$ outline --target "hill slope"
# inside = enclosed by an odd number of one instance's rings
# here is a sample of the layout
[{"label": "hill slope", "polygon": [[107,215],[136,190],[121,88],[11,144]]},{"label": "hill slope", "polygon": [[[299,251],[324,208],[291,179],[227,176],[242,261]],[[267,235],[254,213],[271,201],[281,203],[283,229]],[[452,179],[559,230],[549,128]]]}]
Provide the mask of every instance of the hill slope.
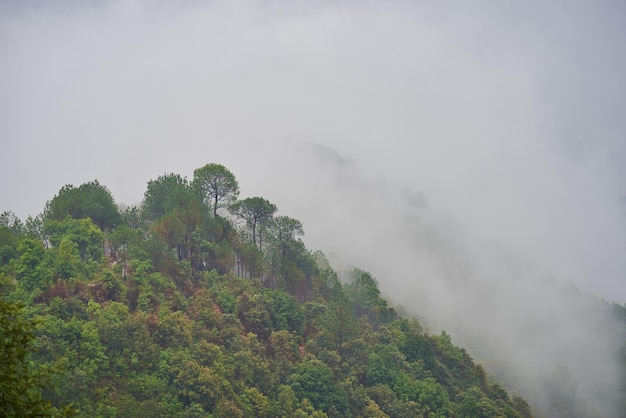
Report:
[{"label": "hill slope", "polygon": [[42,395],[52,402],[51,415],[70,403],[80,416],[272,417],[293,416],[416,417],[531,416],[527,402],[517,396],[512,398],[500,385],[490,380],[464,349],[454,346],[448,334],[428,335],[416,319],[403,318],[382,298],[376,281],[369,273],[354,269],[347,282],[342,284],[322,254],[309,251],[298,237],[305,232],[299,220],[275,214],[277,208],[263,198],[237,200],[239,189],[233,175],[224,167],[211,163],[195,172],[193,182],[171,173],[149,181],[142,206],[119,212],[108,190],[96,181],[78,187],[66,186],[47,205],[42,216],[22,221],[5,211],[0,229],[0,258],[3,302],[22,305],[20,317],[36,323],[27,370],[40,365],[56,369]]}]

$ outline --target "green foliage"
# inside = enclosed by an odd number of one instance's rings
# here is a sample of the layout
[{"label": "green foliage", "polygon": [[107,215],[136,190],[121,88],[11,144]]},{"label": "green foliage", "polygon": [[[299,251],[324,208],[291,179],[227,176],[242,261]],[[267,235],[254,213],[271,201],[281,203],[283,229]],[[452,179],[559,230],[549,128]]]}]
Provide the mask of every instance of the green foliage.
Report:
[{"label": "green foliage", "polygon": [[239,250],[239,260],[241,264],[241,268],[240,275],[245,276],[247,270],[249,278],[258,278],[262,276],[265,269],[264,259],[264,255],[258,247],[254,243],[249,242],[242,244]]},{"label": "green foliage", "polygon": [[8,227],[0,225],[0,266],[6,265],[9,261],[17,256],[17,240],[13,232]]},{"label": "green foliage", "polygon": [[213,216],[216,217],[218,208],[223,207],[227,207],[234,202],[239,193],[239,186],[233,174],[226,168],[223,165],[212,163],[194,170],[194,178],[192,184],[193,187],[204,202],[213,208]]},{"label": "green foliage", "polygon": [[77,219],[89,218],[101,229],[109,229],[120,223],[121,216],[112,196],[108,189],[95,180],[81,185],[77,188],[71,185],[64,186],[54,198],[46,204],[45,215],[46,220],[50,220],[63,221],[67,216]]},{"label": "green foliage", "polygon": [[[188,260],[193,268],[198,268],[200,261],[200,247],[201,241],[200,234],[203,228],[203,219],[207,217],[200,201],[188,183],[186,179],[174,174],[167,174],[148,182],[148,187],[145,193],[141,211],[144,219],[152,225],[152,230],[170,250],[174,250],[179,261]],[[129,221],[133,221],[133,226],[139,226],[140,222],[135,220],[137,214],[128,214]]]},{"label": "green foliage", "polygon": [[252,197],[236,202],[229,207],[229,211],[238,217],[244,219],[252,231],[252,240],[254,245],[256,246],[257,241],[256,239],[258,230],[259,242],[259,248],[262,252],[262,234],[263,230],[267,224],[272,218],[278,207],[261,197]]},{"label": "green foliage", "polygon": [[164,174],[155,180],[151,180],[147,183],[147,187],[142,205],[143,216],[152,221],[156,220],[185,206],[192,198],[192,196],[187,179],[175,174]]},{"label": "green foliage", "polygon": [[328,413],[334,411],[344,415],[347,412],[349,405],[347,396],[340,386],[334,383],[334,377],[331,369],[319,360],[305,360],[295,367],[294,373],[289,377],[287,381],[294,391],[297,397],[301,400],[307,399],[316,408]]},{"label": "green foliage", "polygon": [[[34,332],[34,323],[24,317],[23,309],[19,304],[7,301],[3,291],[0,295],[0,415],[8,417],[52,417],[71,414],[72,408],[66,407],[60,410],[52,406],[49,400],[43,398],[42,391],[50,385],[51,373],[50,368],[36,365],[28,360],[33,348]],[[0,283],[0,287],[5,287],[7,283]]]},{"label": "green foliage", "polygon": [[301,335],[304,333],[305,317],[302,305],[297,302],[293,296],[283,291],[275,290],[268,293],[272,305],[270,310],[273,327],[277,330],[283,330],[294,331]]},{"label": "green foliage", "polygon": [[[273,329],[271,314],[272,309],[270,300],[263,294],[251,295],[245,291],[239,297],[237,305],[238,316],[242,324],[248,331],[253,333],[263,340],[267,340]],[[224,299],[225,293],[221,293],[221,299]],[[220,307],[225,306],[224,302],[221,302]]]},{"label": "green foliage", "polygon": [[6,211],[1,213],[0,214],[0,228],[4,229],[10,234],[14,236],[19,236],[24,232],[25,228],[23,223],[19,217],[15,213],[11,211]]},{"label": "green foliage", "polygon": [[271,225],[271,231],[273,240],[279,248],[280,253],[283,254],[287,252],[289,248],[288,248],[293,242],[296,236],[304,235],[302,223],[296,219],[285,216],[278,216],[273,221]]},{"label": "green foliage", "polygon": [[46,289],[51,282],[53,273],[52,266],[52,256],[46,250],[41,242],[30,238],[25,238],[20,241],[17,247],[17,252],[18,258],[14,259],[14,266],[17,277],[21,287],[30,292],[36,289]]},{"label": "green foliage", "polygon": [[309,254],[301,240],[296,238],[304,234],[302,223],[298,220],[287,216],[278,216],[272,220],[269,226],[269,233],[271,245],[268,255],[272,280],[269,286],[282,288],[295,295],[301,300],[305,297],[311,276],[315,273],[314,258]]},{"label": "green foliage", "polygon": [[366,373],[366,379],[373,385],[382,384],[392,387],[405,363],[404,357],[393,343],[386,345],[380,345],[373,348],[373,352],[368,357],[368,365]]},{"label": "green foliage", "polygon": [[77,275],[80,267],[80,259],[78,245],[68,238],[63,238],[56,249],[55,266],[55,275],[63,279],[68,279]]},{"label": "green foliage", "polygon": [[415,392],[410,396],[414,399],[407,399],[416,401],[422,405],[427,412],[432,412],[434,416],[445,417],[449,416],[450,401],[446,390],[433,378],[425,378],[427,379],[415,381]]},{"label": "green foliage", "polygon": [[[211,164],[195,171],[192,184],[176,174],[167,174],[149,182],[141,207],[124,210],[119,223],[85,216],[96,211],[84,201],[93,188],[100,193],[107,190],[96,184],[76,189],[68,185],[48,205],[45,218],[29,218],[24,224],[10,212],[0,216],[0,275],[6,295],[0,307],[6,311],[0,322],[3,338],[1,387],[5,409],[22,407],[8,405],[5,400],[39,405],[57,415],[66,404],[75,403],[80,417],[151,416],[182,417],[356,417],[531,416],[524,399],[510,398],[500,385],[487,383],[485,372],[445,332],[438,336],[425,334],[417,321],[400,318],[382,296],[375,277],[365,271],[354,270],[352,282],[343,285],[321,252],[311,253],[299,238],[304,233],[301,221],[287,216],[272,217],[277,207],[259,196],[232,204],[239,191],[234,175],[222,166]],[[245,221],[248,229],[235,227],[232,219],[217,215],[217,208],[226,206]],[[21,300],[29,306],[17,314],[16,301]],[[45,370],[59,370],[48,379]]]},{"label": "green foliage", "polygon": [[346,292],[349,296],[354,307],[357,316],[366,315],[371,323],[377,325],[384,322],[388,322],[393,319],[395,314],[389,309],[385,300],[381,297],[377,282],[369,273],[356,269],[352,273],[354,281],[346,286]]},{"label": "green foliage", "polygon": [[435,364],[434,349],[432,340],[424,335],[416,333],[407,333],[406,337],[403,342],[400,348],[402,352],[405,356],[407,361],[411,362],[416,361],[422,361],[427,367],[432,368]]},{"label": "green foliage", "polygon": [[61,221],[50,221],[45,224],[45,230],[53,247],[59,247],[64,239],[70,241],[76,245],[80,259],[84,262],[100,262],[104,255],[104,235],[100,228],[89,219],[76,219],[68,217]]},{"label": "green foliage", "polygon": [[237,314],[238,307],[237,306],[237,301],[232,293],[225,289],[214,289],[215,293],[215,299],[220,310],[224,314]]},{"label": "green foliage", "polygon": [[327,304],[323,314],[320,319],[320,323],[322,330],[328,337],[332,343],[335,349],[339,349],[345,344],[350,341],[358,335],[360,328],[360,324],[354,313],[354,309],[345,296],[344,294],[339,296]]}]

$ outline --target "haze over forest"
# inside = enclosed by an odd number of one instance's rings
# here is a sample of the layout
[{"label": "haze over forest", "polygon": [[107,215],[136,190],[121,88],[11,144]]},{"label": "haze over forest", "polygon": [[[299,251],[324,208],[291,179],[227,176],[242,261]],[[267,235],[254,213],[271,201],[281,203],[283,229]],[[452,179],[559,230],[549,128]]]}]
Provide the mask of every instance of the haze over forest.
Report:
[{"label": "haze over forest", "polygon": [[3,161],[0,167],[0,211],[12,210],[22,217],[37,214],[65,183],[77,185],[95,179],[109,188],[119,204],[139,204],[147,181],[170,171],[191,177],[194,169],[212,161],[224,164],[237,175],[243,196],[261,194],[304,223],[307,247],[323,250],[338,270],[358,265],[377,276],[382,292],[421,318],[433,331],[445,329],[491,371],[497,369],[504,380],[517,376],[529,389],[566,363],[584,401],[601,410],[618,386],[616,333],[591,294],[611,302],[626,303],[626,128],[626,59],[623,48],[625,8],[620,2],[526,2],[516,5],[477,1],[452,7],[399,1],[381,2],[196,2],[100,1],[88,6],[78,2],[6,2],[0,8],[0,133]]}]

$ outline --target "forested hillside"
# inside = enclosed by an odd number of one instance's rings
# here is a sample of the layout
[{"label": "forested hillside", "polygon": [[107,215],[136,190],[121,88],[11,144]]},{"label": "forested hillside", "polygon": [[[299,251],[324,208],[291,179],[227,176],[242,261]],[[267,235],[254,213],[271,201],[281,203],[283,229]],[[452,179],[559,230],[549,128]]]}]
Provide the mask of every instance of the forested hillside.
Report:
[{"label": "forested hillside", "polygon": [[3,212],[0,224],[1,333],[0,403],[3,416],[43,416],[74,415],[82,417],[159,417],[527,417],[531,415],[527,402],[510,394],[489,378],[464,349],[455,346],[447,332],[429,336],[415,319],[401,317],[382,297],[375,277],[356,268],[342,283],[322,253],[309,251],[299,238],[305,231],[299,220],[279,214],[277,206],[260,196],[239,199],[239,186],[233,173],[219,164],[209,164],[196,170],[191,181],[174,173],[149,180],[141,206],[120,209],[107,188],[95,181],[77,187],[66,185],[47,204],[42,214],[22,221],[10,212]]}]

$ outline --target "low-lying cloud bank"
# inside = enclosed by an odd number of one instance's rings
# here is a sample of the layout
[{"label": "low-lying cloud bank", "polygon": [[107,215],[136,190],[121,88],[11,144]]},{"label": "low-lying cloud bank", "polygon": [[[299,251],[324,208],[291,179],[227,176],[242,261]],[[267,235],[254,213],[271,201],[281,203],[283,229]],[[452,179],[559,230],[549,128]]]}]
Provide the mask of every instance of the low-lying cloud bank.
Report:
[{"label": "low-lying cloud bank", "polygon": [[501,377],[540,405],[548,392],[558,390],[606,416],[615,416],[617,333],[598,301],[578,288],[621,303],[626,302],[626,255],[625,165],[626,58],[617,41],[626,38],[621,2],[532,2],[505,6],[479,1],[454,7],[407,2],[284,2],[262,1],[162,2],[105,0],[86,5],[82,2],[4,2],[0,7],[0,136],[3,160],[0,169],[0,210],[14,210],[21,216],[36,214],[65,183],[79,184],[97,178],[111,190],[119,203],[140,202],[147,181],[169,171],[191,176],[194,169],[212,161],[224,164],[236,174],[244,196],[260,194],[278,204],[280,212],[303,220],[308,246],[321,249],[338,265],[358,265],[375,274],[386,294],[420,316],[433,332],[444,329]]},{"label": "low-lying cloud bank", "polygon": [[[503,245],[481,239],[470,233],[447,213],[429,206],[420,192],[396,187],[379,178],[365,174],[357,164],[343,158],[328,148],[306,144],[283,154],[290,157],[274,165],[282,175],[269,179],[265,194],[287,213],[295,214],[304,222],[307,243],[326,252],[334,267],[340,271],[356,266],[369,270],[376,276],[384,293],[422,320],[429,331],[435,333],[445,330],[492,373],[509,388],[529,399],[536,410],[549,416],[560,416],[554,402],[559,402],[578,416],[619,416],[620,387],[623,383],[618,355],[624,337],[621,327],[611,315],[607,306],[594,296],[581,292],[573,282],[554,276],[544,267]],[[272,184],[282,184],[281,190],[273,189]]]}]

